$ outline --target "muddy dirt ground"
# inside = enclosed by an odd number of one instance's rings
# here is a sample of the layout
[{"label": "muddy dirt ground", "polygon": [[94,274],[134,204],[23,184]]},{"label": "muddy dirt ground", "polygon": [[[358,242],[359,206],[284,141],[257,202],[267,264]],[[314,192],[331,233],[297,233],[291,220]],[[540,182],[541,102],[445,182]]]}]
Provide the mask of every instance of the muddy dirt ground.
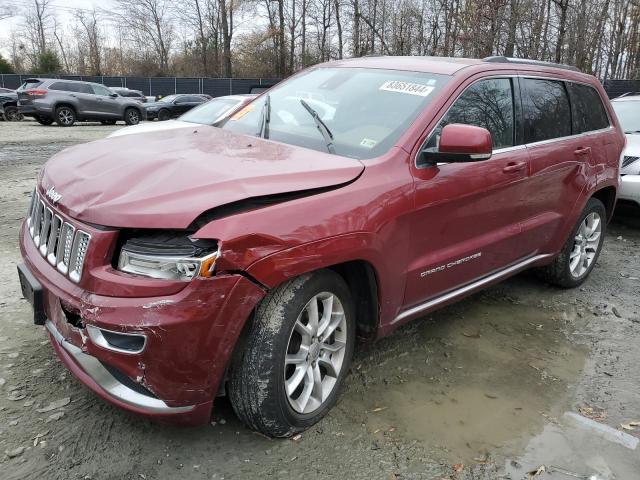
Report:
[{"label": "muddy dirt ground", "polygon": [[0,479],[172,479],[327,478],[370,479],[528,479],[528,472],[540,470],[539,479],[640,479],[640,446],[633,449],[640,432],[640,403],[640,210],[630,209],[615,213],[598,266],[582,288],[571,290],[552,289],[528,272],[404,327],[388,338],[371,345],[359,345],[342,399],[325,420],[295,440],[270,440],[249,431],[238,422],[225,398],[217,401],[211,424],[194,430],[156,425],[110,406],[77,383],[56,358],[43,327],[33,326],[30,307],[21,297],[15,268],[20,259],[17,236],[37,173],[49,156],[69,145],[103,137],[116,128],[89,124],[69,128],[46,127],[30,121],[19,123],[0,122],[0,394]]}]

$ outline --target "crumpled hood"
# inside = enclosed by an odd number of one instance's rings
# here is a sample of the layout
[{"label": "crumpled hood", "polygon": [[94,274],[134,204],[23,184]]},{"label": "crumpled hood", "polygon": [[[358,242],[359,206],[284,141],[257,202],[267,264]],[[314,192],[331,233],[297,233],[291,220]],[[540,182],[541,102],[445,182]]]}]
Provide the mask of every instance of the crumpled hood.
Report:
[{"label": "crumpled hood", "polygon": [[627,144],[623,153],[624,157],[638,157],[638,159],[630,163],[623,158],[623,166],[626,162],[627,165],[621,168],[621,174],[627,174],[640,175],[640,134],[626,134]]},{"label": "crumpled hood", "polygon": [[47,162],[39,184],[42,193],[53,187],[61,197],[56,206],[71,217],[81,221],[104,226],[139,228],[186,228],[201,213],[212,208],[248,198],[336,186],[357,178],[365,167],[357,160],[241,135],[213,127],[198,125],[191,129],[181,129],[110,138],[72,147],[57,154]]}]

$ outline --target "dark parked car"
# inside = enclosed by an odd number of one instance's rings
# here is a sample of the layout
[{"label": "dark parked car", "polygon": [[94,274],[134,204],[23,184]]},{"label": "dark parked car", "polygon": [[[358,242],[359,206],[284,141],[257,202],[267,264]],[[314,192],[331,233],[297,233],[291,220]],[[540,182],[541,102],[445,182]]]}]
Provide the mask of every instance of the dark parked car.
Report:
[{"label": "dark parked car", "polygon": [[19,121],[23,119],[23,115],[19,111],[17,105],[18,96],[15,90],[4,88],[0,88],[0,118],[9,121]]},{"label": "dark parked car", "polygon": [[72,125],[77,121],[99,121],[105,124],[115,124],[117,120],[122,120],[129,125],[137,124],[145,115],[144,109],[141,103],[133,99],[122,97],[103,85],[94,83],[68,80],[32,78],[26,80],[18,90],[18,107],[20,112],[26,116],[34,117],[38,122],[44,125],[50,125],[55,121],[58,125],[67,127]]},{"label": "dark parked car", "polygon": [[181,115],[187,111],[209,100],[206,96],[198,94],[177,94],[173,95],[169,95],[154,102],[145,103],[144,107],[147,115],[147,119],[151,120],[156,118],[161,121],[167,120]]},{"label": "dark parked car", "polygon": [[116,93],[123,97],[130,98],[137,100],[143,103],[147,103],[147,98],[144,93],[138,90],[133,90],[126,88],[114,87],[109,88]]},{"label": "dark parked car", "polygon": [[271,436],[286,437],[316,424],[336,402],[352,361],[356,337],[374,339],[386,336],[400,326],[533,266],[547,282],[565,288],[581,286],[597,264],[619,187],[619,168],[625,137],[603,87],[595,77],[558,65],[501,58],[367,57],[316,65],[288,79],[231,115],[222,128],[203,126],[109,138],[66,149],[48,161],[38,178],[29,213],[20,230],[22,292],[34,307],[34,322],[45,326],[58,357],[81,382],[100,396],[125,409],[159,419],[199,425],[208,422],[215,397],[227,393],[238,417],[252,428]]}]

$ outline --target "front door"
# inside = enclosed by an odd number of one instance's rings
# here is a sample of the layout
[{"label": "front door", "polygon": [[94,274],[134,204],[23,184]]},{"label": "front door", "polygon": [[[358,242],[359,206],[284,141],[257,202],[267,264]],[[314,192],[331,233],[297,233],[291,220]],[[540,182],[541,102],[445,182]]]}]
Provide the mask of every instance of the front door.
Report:
[{"label": "front door", "polygon": [[425,147],[436,146],[439,132],[444,125],[452,123],[470,124],[487,128],[492,134],[494,149],[491,159],[469,163],[454,163],[426,166],[414,165],[413,172],[415,180],[415,210],[413,214],[408,273],[404,307],[409,308],[505,267],[526,256],[528,252],[522,241],[520,223],[523,217],[529,170],[528,152],[524,146],[517,146],[513,78],[492,78],[478,81],[466,89],[450,108],[428,140]]},{"label": "front door", "polygon": [[121,115],[118,97],[113,97],[110,90],[100,85],[92,84],[91,87],[93,90],[94,95],[98,107],[97,111],[100,117],[109,118],[118,117]]}]

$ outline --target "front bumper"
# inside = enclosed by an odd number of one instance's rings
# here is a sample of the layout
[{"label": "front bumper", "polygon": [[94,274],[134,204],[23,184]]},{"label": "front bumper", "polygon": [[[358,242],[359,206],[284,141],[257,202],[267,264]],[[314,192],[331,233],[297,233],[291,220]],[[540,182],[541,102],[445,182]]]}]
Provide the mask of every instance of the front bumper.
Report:
[{"label": "front bumper", "polygon": [[636,204],[640,205],[640,175],[627,174],[621,177],[620,188],[618,198],[621,199],[635,202]]},{"label": "front bumper", "polygon": [[111,401],[126,407],[130,407],[140,412],[156,414],[172,414],[196,411],[196,406],[192,405],[177,407],[171,407],[161,400],[150,395],[145,395],[124,384],[113,375],[97,358],[86,353],[65,339],[52,322],[48,319],[45,324],[58,354],[68,368],[90,388],[98,393],[107,393]]},{"label": "front bumper", "polygon": [[[188,283],[181,291],[164,296],[144,297],[115,297],[90,293],[61,274],[40,255],[24,224],[21,232],[20,247],[27,268],[42,286],[46,326],[57,354],[70,371],[86,386],[103,398],[126,410],[155,419],[186,425],[205,424],[210,417],[213,400],[222,382],[237,338],[252,310],[264,295],[264,291],[241,275],[222,275],[209,279],[199,279]],[[91,326],[118,333],[144,335],[146,340],[143,350],[134,353],[115,351],[93,341],[87,329]]]},{"label": "front bumper", "polygon": [[146,119],[147,120],[152,120],[157,118],[158,112],[157,110],[150,111],[145,109]]}]

